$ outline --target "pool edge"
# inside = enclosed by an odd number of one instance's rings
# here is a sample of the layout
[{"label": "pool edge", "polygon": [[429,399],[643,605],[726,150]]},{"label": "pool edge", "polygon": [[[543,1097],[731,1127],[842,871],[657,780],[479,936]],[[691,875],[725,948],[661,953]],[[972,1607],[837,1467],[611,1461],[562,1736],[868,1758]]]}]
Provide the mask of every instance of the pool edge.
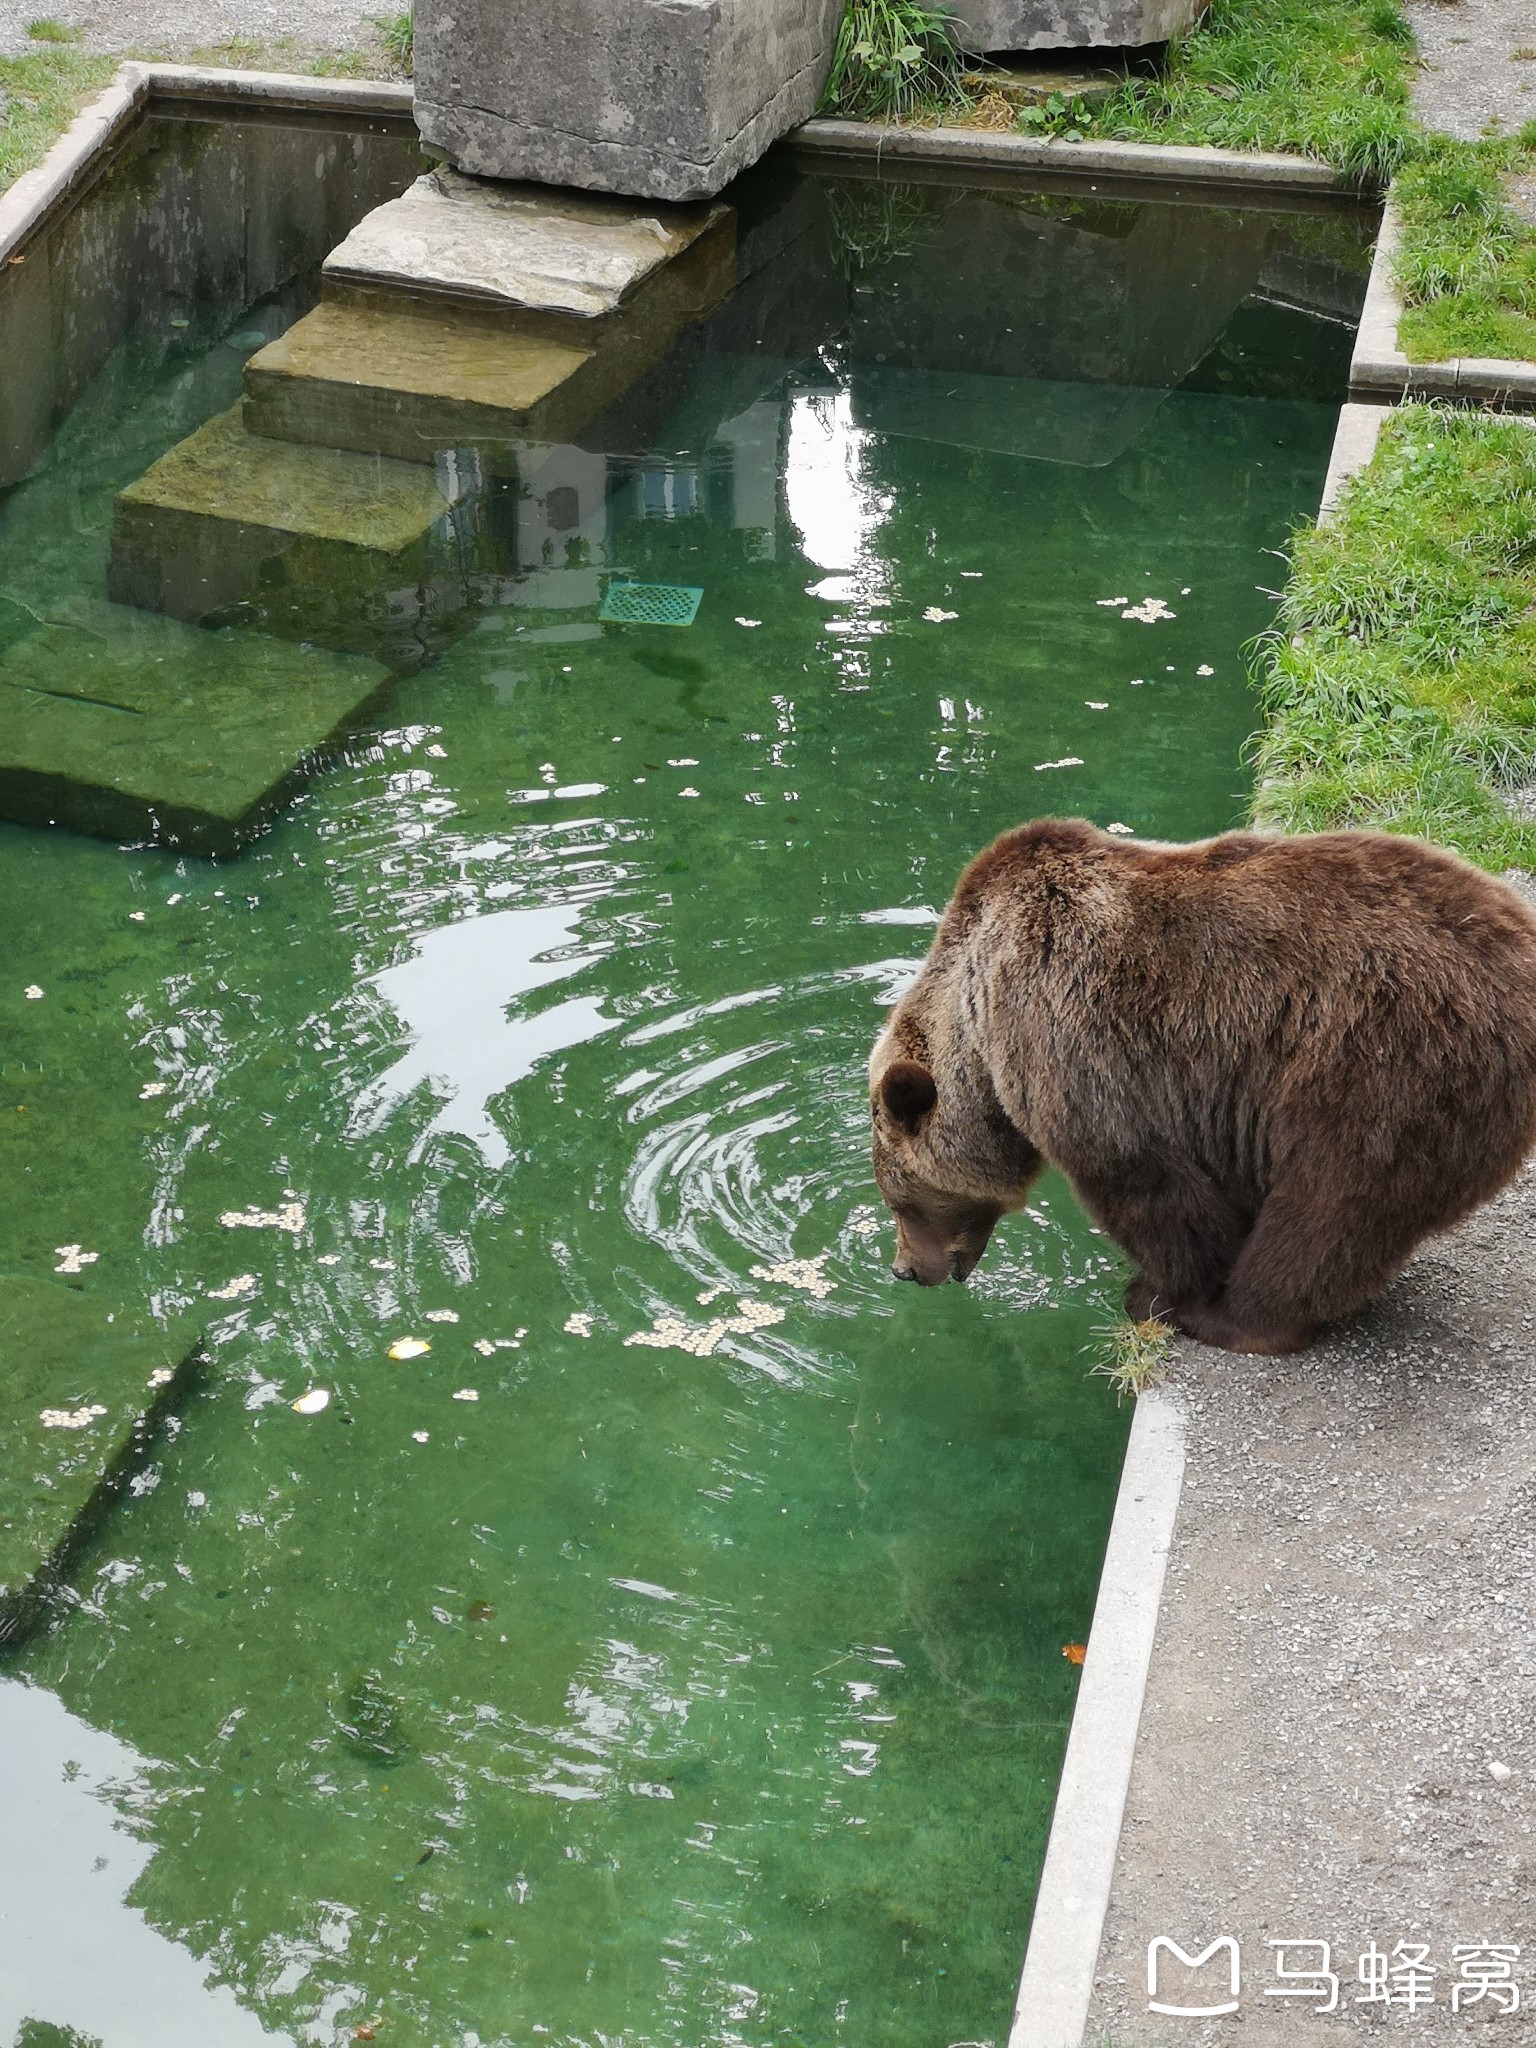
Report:
[{"label": "pool edge", "polygon": [[1080,2048],[1089,2013],[1103,1928],[1108,1908],[1186,1460],[1185,1416],[1176,1391],[1163,1387],[1143,1394],[1136,1401],[1015,2009],[1007,2048]]}]

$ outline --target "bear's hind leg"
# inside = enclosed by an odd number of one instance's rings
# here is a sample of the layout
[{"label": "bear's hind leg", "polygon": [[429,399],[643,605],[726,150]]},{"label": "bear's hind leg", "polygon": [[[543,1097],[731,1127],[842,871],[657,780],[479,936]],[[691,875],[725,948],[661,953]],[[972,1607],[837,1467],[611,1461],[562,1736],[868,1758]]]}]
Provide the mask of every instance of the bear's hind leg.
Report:
[{"label": "bear's hind leg", "polygon": [[1264,1200],[1252,1232],[1238,1256],[1223,1295],[1209,1304],[1193,1304],[1176,1318],[1182,1330],[1199,1341],[1233,1351],[1275,1356],[1306,1348],[1324,1325],[1352,1311],[1389,1282],[1405,1263],[1424,1232],[1406,1217],[1393,1215],[1390,1198],[1380,1186],[1369,1200],[1341,1174],[1328,1191],[1276,1189]]}]

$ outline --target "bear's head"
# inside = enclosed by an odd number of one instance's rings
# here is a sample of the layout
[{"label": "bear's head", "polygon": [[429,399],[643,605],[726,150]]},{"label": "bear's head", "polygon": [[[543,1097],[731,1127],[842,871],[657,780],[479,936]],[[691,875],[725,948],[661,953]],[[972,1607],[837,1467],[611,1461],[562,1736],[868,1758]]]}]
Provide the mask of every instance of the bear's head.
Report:
[{"label": "bear's head", "polygon": [[926,1033],[898,1008],[876,1046],[869,1065],[873,1168],[878,1186],[897,1223],[897,1251],[892,1270],[896,1277],[928,1285],[965,1280],[979,1260],[1000,1217],[1023,1206],[1043,1162],[1039,1153],[1006,1117],[981,1061],[963,1056],[956,1045],[933,1049]]}]

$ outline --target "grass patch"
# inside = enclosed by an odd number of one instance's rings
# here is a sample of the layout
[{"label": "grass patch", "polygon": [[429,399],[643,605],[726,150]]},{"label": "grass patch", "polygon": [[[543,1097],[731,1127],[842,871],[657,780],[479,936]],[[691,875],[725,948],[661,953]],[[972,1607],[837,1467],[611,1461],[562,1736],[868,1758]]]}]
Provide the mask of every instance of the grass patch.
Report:
[{"label": "grass patch", "polygon": [[117,59],[87,55],[68,45],[50,45],[20,56],[0,59],[0,92],[4,98],[4,110],[0,117],[0,190],[36,165],[78,111],[83,101],[106,83],[116,69]]},{"label": "grass patch", "polygon": [[1513,817],[1499,793],[1536,782],[1536,423],[1412,403],[1388,414],[1376,459],[1346,490],[1332,526],[1299,534],[1275,630],[1260,646],[1259,681],[1267,725],[1255,744],[1254,822],[1297,832],[1366,826],[1429,838],[1492,870],[1536,865],[1536,825]]},{"label": "grass patch", "polygon": [[1536,122],[1514,139],[1471,144],[1427,140],[1419,159],[1406,167],[1394,184],[1394,196],[1405,228],[1395,274],[1406,308],[1399,330],[1399,344],[1414,362],[1471,356],[1536,359],[1536,228],[1516,214],[1506,195],[1511,178],[1536,174]]},{"label": "grass patch", "polygon": [[1096,137],[1288,152],[1321,160],[1366,183],[1383,184],[1413,152],[1416,140],[1408,99],[1412,54],[1412,32],[1392,0],[1215,0],[1202,25],[1170,46],[1164,71],[1151,78],[1131,78],[1081,123]]},{"label": "grass patch", "polygon": [[1091,1375],[1106,1378],[1116,1393],[1117,1404],[1167,1382],[1173,1361],[1172,1342],[1174,1333],[1168,1325],[1156,1319],[1139,1322],[1121,1318],[1112,1323],[1096,1327],[1094,1334],[1103,1341],[1104,1356],[1090,1369]]},{"label": "grass patch", "polygon": [[68,26],[52,18],[40,18],[27,23],[26,34],[33,41],[54,44],[71,44],[82,40],[82,31]]},{"label": "grass patch", "polygon": [[408,75],[413,71],[414,55],[414,14],[412,6],[388,18],[375,18],[374,25],[379,31],[381,43],[393,61]]},{"label": "grass patch", "polygon": [[904,120],[966,103],[967,95],[960,81],[966,63],[948,28],[951,10],[947,5],[925,6],[918,0],[850,0],[836,42],[831,70],[819,110],[823,114],[862,120]]}]

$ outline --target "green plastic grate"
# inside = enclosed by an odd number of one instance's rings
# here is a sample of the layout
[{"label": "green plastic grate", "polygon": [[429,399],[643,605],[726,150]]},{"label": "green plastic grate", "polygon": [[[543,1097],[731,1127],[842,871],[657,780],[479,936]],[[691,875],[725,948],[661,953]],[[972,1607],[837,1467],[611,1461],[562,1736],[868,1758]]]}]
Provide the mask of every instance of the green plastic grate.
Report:
[{"label": "green plastic grate", "polygon": [[703,588],[657,584],[616,582],[608,585],[597,616],[604,622],[686,626],[694,623],[703,594]]}]

